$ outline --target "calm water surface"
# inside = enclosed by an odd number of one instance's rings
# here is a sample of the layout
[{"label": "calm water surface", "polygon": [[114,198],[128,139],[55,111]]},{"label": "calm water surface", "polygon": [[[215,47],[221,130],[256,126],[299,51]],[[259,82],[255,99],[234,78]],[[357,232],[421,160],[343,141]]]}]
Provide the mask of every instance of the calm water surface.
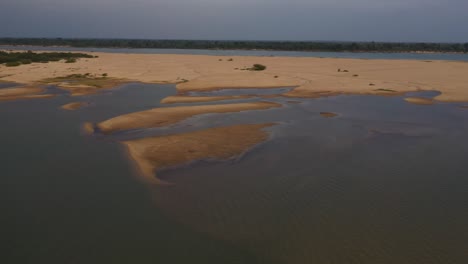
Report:
[{"label": "calm water surface", "polygon": [[[320,263],[457,263],[468,263],[468,167],[465,160],[468,155],[468,110],[459,108],[459,104],[440,103],[432,106],[409,105],[400,97],[356,96],[339,96],[315,99],[266,99],[284,104],[284,108],[227,114],[210,114],[194,117],[169,127],[130,131],[110,136],[83,136],[79,126],[86,121],[96,122],[125,113],[158,107],[161,99],[176,92],[173,85],[150,85],[134,83],[96,95],[72,98],[63,92],[53,99],[0,102],[0,156],[2,172],[0,188],[2,263]],[[118,140],[191,131],[217,126],[275,121],[276,126],[269,128],[271,139],[238,158],[224,162],[204,161],[160,172],[158,176],[176,185],[149,187],[138,181],[120,145]],[[89,102],[91,106],[75,111],[62,111],[59,106],[77,100]],[[320,116],[321,111],[337,112],[339,117],[327,119]],[[412,95],[431,97],[437,94],[426,92]],[[230,94],[230,91],[219,91],[215,94]]]}]

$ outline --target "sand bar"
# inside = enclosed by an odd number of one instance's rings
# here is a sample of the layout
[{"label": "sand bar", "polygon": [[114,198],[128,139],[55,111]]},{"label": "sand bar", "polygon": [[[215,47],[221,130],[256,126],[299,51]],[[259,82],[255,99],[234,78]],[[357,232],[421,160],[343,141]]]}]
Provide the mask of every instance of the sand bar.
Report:
[{"label": "sand bar", "polygon": [[87,103],[83,102],[72,102],[61,106],[61,108],[65,110],[69,110],[71,111],[79,109],[87,105]]},{"label": "sand bar", "polygon": [[330,112],[320,112],[320,115],[323,117],[328,118],[332,118],[338,116],[338,114]]},{"label": "sand bar", "polygon": [[6,101],[24,99],[49,98],[53,97],[56,95],[50,94],[42,94],[46,91],[45,90],[44,88],[34,87],[15,87],[11,88],[6,88],[0,89],[0,101]]},{"label": "sand bar", "polygon": [[164,104],[186,103],[194,103],[211,102],[215,101],[232,100],[247,99],[255,97],[253,96],[246,95],[234,96],[187,96],[177,95],[175,96],[171,96],[167,97],[160,101]]},{"label": "sand bar", "polygon": [[[90,60],[81,60],[72,64],[53,62],[46,64],[35,64],[12,67],[0,66],[4,80],[27,84],[31,84],[50,77],[90,73],[99,76],[105,73],[119,78],[150,83],[177,83],[178,92],[197,91],[225,88],[243,88],[298,87],[286,95],[293,97],[313,97],[338,94],[392,94],[384,91],[393,91],[397,93],[422,90],[436,90],[442,93],[434,99],[441,101],[468,101],[468,63],[449,61],[434,61],[430,63],[414,60],[374,60],[331,58],[281,57],[266,57],[234,56],[232,62],[220,61],[224,56],[156,54],[91,53],[100,57]],[[267,65],[266,71],[241,71],[237,69],[249,67],[256,63]],[[338,72],[338,68],[348,70]],[[181,79],[188,80],[180,83]]]},{"label": "sand bar", "polygon": [[434,102],[433,100],[429,98],[417,97],[408,97],[404,99],[404,100],[409,103],[421,105],[430,105],[434,104]]},{"label": "sand bar", "polygon": [[161,127],[176,123],[193,116],[201,114],[216,113],[224,113],[245,111],[252,110],[260,110],[272,108],[281,107],[281,104],[270,102],[265,102],[261,101],[259,102],[241,103],[212,105],[190,106],[168,107],[156,108],[149,110],[122,115],[102,122],[97,124],[97,128],[102,132],[106,134],[118,131],[142,128],[157,127]]},{"label": "sand bar", "polygon": [[245,152],[257,144],[268,139],[268,133],[262,129],[274,125],[272,124],[247,124],[224,127],[220,127],[186,133],[147,138],[122,142],[128,149],[129,154],[136,164],[145,182],[155,184],[164,184],[165,182],[158,179],[155,175],[155,170],[186,164],[190,162],[205,159],[211,159],[224,160],[238,156]]}]

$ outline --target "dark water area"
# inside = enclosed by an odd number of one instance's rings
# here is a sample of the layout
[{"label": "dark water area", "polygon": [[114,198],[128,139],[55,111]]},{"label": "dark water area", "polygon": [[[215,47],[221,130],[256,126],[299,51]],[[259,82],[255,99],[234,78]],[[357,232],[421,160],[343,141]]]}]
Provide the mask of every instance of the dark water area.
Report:
[{"label": "dark water area", "polygon": [[15,87],[20,85],[20,84],[8,82],[0,82],[0,89],[5,88],[10,88]]},{"label": "dark water area", "polygon": [[297,57],[311,57],[334,58],[372,59],[398,59],[421,60],[443,60],[464,61],[468,61],[468,54],[434,53],[371,53],[361,52],[357,53],[353,52],[318,52],[296,51],[278,51],[256,50],[210,50],[188,49],[143,49],[121,48],[85,48],[63,47],[20,46],[0,46],[0,49],[7,50],[57,51],[76,51],[95,52],[118,53],[151,54],[177,54],[200,55],[227,56],[260,56]]},{"label": "dark water area", "polygon": [[[176,93],[174,86],[133,83],[95,95],[76,97],[63,93],[52,99],[0,102],[0,154],[1,166],[0,203],[1,263],[293,263],[451,263],[460,264],[468,262],[468,167],[465,163],[468,155],[468,110],[459,108],[460,104],[439,103],[429,106],[409,104],[400,96],[391,97],[342,95],[315,99],[258,98],[249,100],[267,100],[281,103],[284,107],[269,110],[199,115],[168,127],[129,131],[111,136],[84,136],[79,128],[83,122],[97,122],[126,113],[161,107],[159,100]],[[174,169],[160,171],[157,176],[176,185],[170,186],[147,186],[138,179],[118,140],[192,131],[226,125],[275,122],[275,126],[268,128],[271,139],[237,158],[227,161],[201,161]],[[88,102],[89,106],[76,111],[62,111],[59,106],[74,101]],[[433,92],[418,92],[410,96],[432,97],[438,94]],[[323,118],[319,112],[333,112],[339,115],[334,118]],[[260,89],[249,93],[264,92]]]}]

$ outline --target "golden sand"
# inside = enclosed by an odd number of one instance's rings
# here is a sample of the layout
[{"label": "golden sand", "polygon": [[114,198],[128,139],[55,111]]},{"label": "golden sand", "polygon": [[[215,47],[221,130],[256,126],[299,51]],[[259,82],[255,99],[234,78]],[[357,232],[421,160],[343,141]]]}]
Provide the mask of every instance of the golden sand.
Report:
[{"label": "golden sand", "polygon": [[268,139],[268,133],[262,129],[274,125],[272,124],[248,124],[213,128],[193,132],[164,136],[146,138],[122,142],[128,149],[129,154],[136,164],[144,180],[149,183],[160,184],[166,183],[155,177],[155,170],[186,164],[193,161],[205,159],[210,159],[225,160],[240,155],[257,144]]},{"label": "golden sand", "polygon": [[149,110],[122,115],[102,122],[96,125],[100,131],[107,134],[118,131],[133,129],[155,127],[160,127],[170,125],[196,115],[212,113],[221,113],[236,112],[252,110],[258,110],[281,107],[281,104],[270,102],[264,102],[259,102],[242,103],[228,104],[212,105],[190,106],[168,107],[156,108]]},{"label": "golden sand", "polygon": [[160,102],[164,104],[186,103],[194,103],[209,102],[227,100],[246,99],[254,97],[252,96],[245,95],[237,96],[187,96],[178,95],[174,96],[170,96],[165,98]]},{"label": "golden sand", "polygon": [[69,103],[61,106],[62,109],[66,110],[70,110],[70,111],[79,109],[87,105],[87,103],[83,102],[71,102],[73,103]]},{"label": "golden sand", "polygon": [[[104,72],[122,79],[152,83],[177,83],[178,92],[197,91],[225,88],[245,88],[298,87],[286,95],[293,97],[313,97],[340,94],[388,94],[422,90],[436,90],[442,93],[434,99],[441,101],[468,101],[468,62],[436,61],[430,63],[414,60],[372,60],[333,58],[235,56],[232,62],[218,61],[226,57],[218,56],[192,55],[92,53],[100,57],[92,60],[81,60],[72,64],[57,62],[45,64],[34,64],[11,67],[0,66],[4,80],[28,84],[56,76],[91,73],[100,77]],[[266,71],[236,71],[256,63],[267,65]],[[347,69],[349,72],[338,72],[337,69]]]},{"label": "golden sand", "polygon": [[415,97],[408,97],[403,100],[407,101],[409,103],[421,105],[430,105],[434,104],[434,102],[433,100],[429,98]]}]

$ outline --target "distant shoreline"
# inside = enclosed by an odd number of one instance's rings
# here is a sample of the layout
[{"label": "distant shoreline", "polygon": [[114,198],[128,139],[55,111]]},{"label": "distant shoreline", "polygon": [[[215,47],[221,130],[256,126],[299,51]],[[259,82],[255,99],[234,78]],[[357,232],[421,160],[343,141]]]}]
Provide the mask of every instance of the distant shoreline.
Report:
[{"label": "distant shoreline", "polygon": [[364,53],[377,54],[456,54],[461,55],[468,54],[467,52],[460,52],[438,51],[360,51],[342,50],[338,51],[322,50],[287,50],[265,49],[234,49],[200,48],[199,49],[195,48],[146,48],[124,47],[96,47],[92,46],[86,47],[78,47],[66,45],[61,46],[59,45],[44,46],[38,45],[0,45],[0,51],[5,47],[23,47],[58,48],[89,49],[93,48],[98,49],[136,49],[134,50],[144,49],[179,50],[207,50],[214,51],[218,50],[223,51],[262,51],[269,52],[267,51],[276,52],[301,52],[320,53],[324,52],[337,53],[351,53],[360,54]]},{"label": "distant shoreline", "polygon": [[337,42],[291,41],[236,41],[202,40],[155,40],[133,39],[72,39],[26,38],[0,38],[0,46],[16,46],[21,47],[25,46],[40,47],[86,48],[141,49],[169,49],[192,50],[230,50],[253,51],[281,51],[304,52],[333,52],[356,53],[405,53],[426,54],[430,53],[451,54],[468,54],[468,43],[423,43],[387,42]]}]

